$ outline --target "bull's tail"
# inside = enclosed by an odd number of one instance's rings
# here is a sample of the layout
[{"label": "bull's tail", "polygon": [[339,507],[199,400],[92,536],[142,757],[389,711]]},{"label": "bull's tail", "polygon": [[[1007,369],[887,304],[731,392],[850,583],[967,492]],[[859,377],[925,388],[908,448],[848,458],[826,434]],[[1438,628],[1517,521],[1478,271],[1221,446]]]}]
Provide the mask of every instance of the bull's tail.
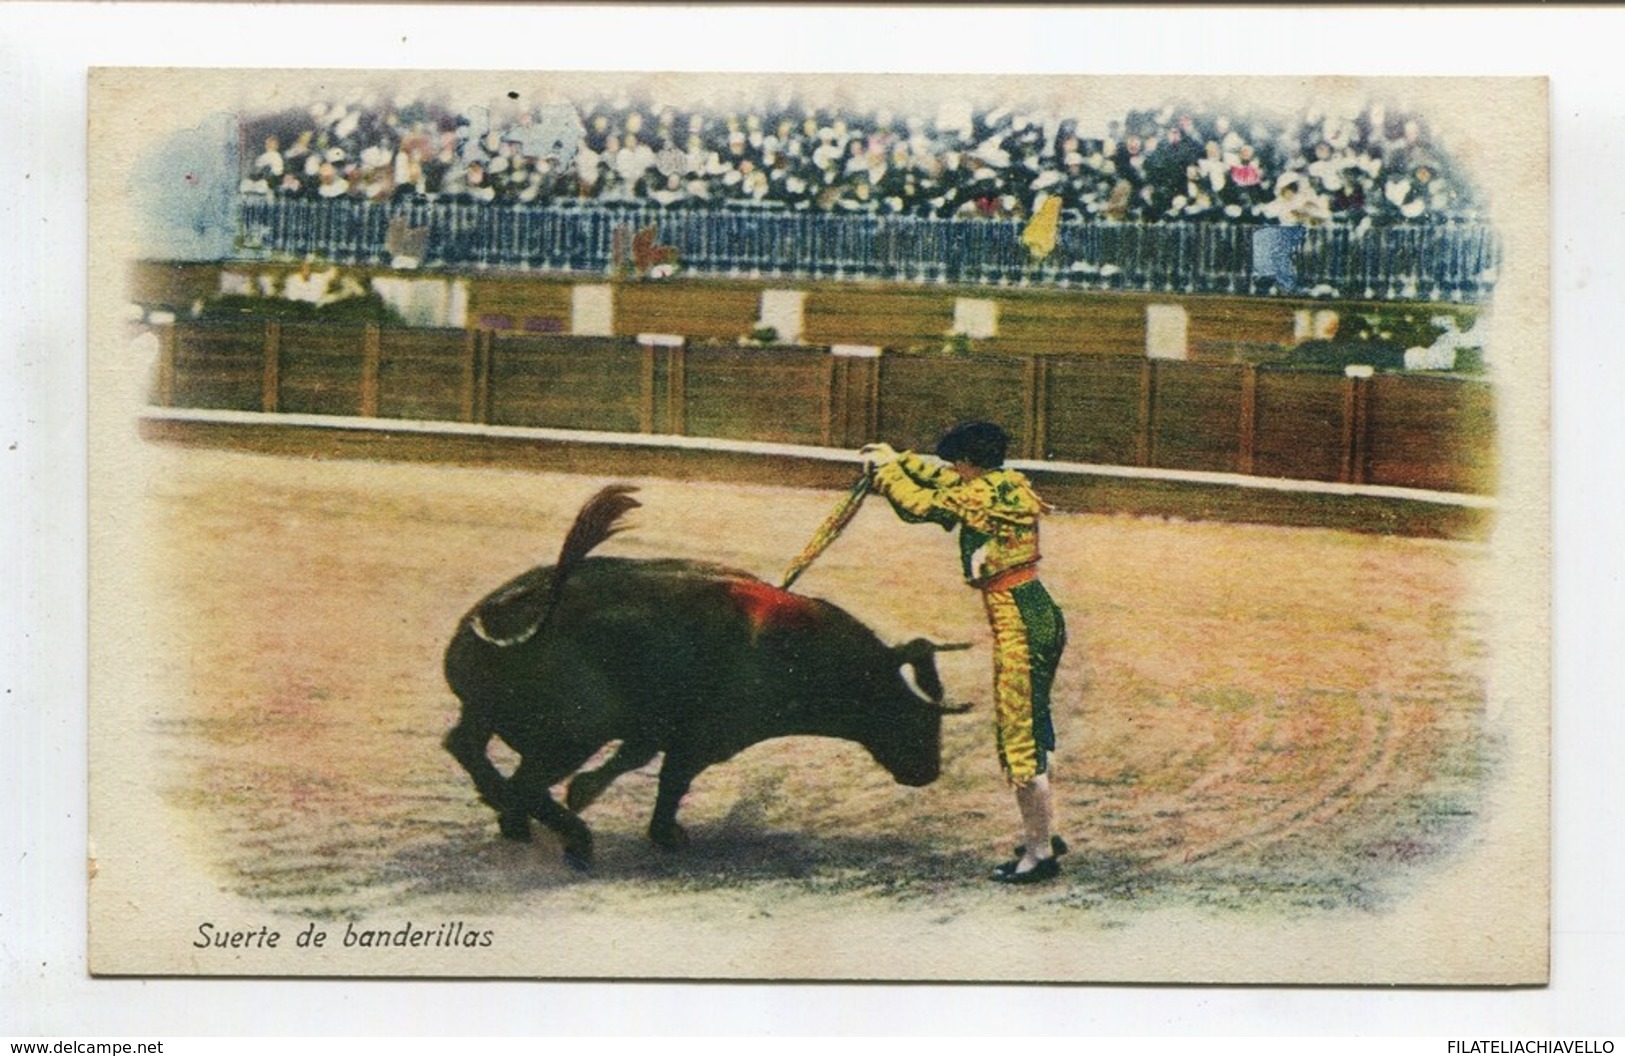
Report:
[{"label": "bull's tail", "polygon": [[[505,648],[521,644],[533,638],[542,628],[557,605],[567,581],[586,555],[605,540],[628,527],[618,522],[628,511],[642,504],[629,496],[636,488],[629,485],[611,485],[602,489],[584,504],[565,539],[545,593],[534,589],[535,583],[516,585],[516,589],[491,599],[471,616],[469,627],[478,638],[492,645]],[[490,622],[511,627],[516,621],[519,627],[507,633],[496,631]]]},{"label": "bull's tail", "polygon": [[604,487],[584,504],[564,541],[552,577],[549,610],[557,603],[566,582],[584,557],[601,543],[628,526],[618,523],[626,513],[642,505],[630,495],[637,489],[630,485],[618,484]]}]

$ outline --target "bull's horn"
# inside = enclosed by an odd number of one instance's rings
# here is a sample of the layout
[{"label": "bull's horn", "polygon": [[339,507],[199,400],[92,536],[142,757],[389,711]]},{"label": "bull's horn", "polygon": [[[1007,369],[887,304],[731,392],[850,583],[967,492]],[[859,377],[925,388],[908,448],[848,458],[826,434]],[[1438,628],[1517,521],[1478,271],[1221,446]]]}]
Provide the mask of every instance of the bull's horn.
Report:
[{"label": "bull's horn", "polygon": [[950,714],[954,715],[961,714],[974,710],[975,706],[974,702],[966,702],[958,704],[949,704],[943,703],[937,705],[938,710],[945,714]]},{"label": "bull's horn", "polygon": [[973,646],[968,642],[943,644],[937,643],[925,638],[915,638],[895,648],[895,653],[906,662],[914,662],[922,660],[938,652],[967,650]]}]

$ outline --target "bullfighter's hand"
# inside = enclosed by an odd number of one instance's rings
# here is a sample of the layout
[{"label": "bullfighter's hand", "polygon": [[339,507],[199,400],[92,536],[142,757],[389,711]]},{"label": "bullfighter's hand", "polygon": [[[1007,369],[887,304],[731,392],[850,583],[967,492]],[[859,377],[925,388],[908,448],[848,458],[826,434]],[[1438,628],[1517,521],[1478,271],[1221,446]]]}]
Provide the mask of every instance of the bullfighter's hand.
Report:
[{"label": "bullfighter's hand", "polygon": [[897,453],[889,444],[881,442],[864,445],[859,451],[866,468],[871,468],[892,462],[898,457]]}]

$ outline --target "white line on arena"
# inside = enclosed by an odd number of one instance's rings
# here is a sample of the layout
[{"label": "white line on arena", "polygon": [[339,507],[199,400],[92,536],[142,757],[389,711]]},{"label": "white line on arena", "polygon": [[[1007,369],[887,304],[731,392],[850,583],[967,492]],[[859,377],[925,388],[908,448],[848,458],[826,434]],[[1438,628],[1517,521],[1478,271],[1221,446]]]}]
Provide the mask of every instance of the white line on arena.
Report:
[{"label": "white line on arena", "polygon": [[[581,443],[586,445],[650,447],[790,457],[855,465],[860,459],[852,451],[814,446],[659,434],[608,432],[404,419],[207,409],[151,407],[144,414],[150,420],[252,425],[270,424],[332,429]],[[1079,476],[1095,476],[1247,488],[1294,493],[1394,499],[1490,510],[1497,505],[1493,497],[1423,489],[1264,477],[1218,472],[1037,460],[1009,460],[1012,467],[1026,471]]]}]

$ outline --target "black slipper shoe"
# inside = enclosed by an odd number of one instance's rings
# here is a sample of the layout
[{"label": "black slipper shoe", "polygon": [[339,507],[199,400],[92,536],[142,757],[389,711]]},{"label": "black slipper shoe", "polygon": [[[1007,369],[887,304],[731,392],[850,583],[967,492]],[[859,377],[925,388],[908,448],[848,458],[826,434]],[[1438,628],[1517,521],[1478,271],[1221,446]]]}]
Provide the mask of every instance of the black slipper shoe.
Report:
[{"label": "black slipper shoe", "polygon": [[[1050,843],[1052,854],[1057,857],[1068,853],[1069,847],[1064,839],[1059,834],[1051,836]],[[1025,856],[1027,846],[1023,844],[1015,846],[1014,851],[1017,858]]]},{"label": "black slipper shoe", "polygon": [[1039,861],[1032,869],[1024,872],[995,870],[992,879],[996,882],[1017,885],[1028,885],[1044,882],[1057,878],[1061,872],[1058,858],[1050,857]]},{"label": "black slipper shoe", "polygon": [[[1017,846],[1014,850],[1016,857],[995,867],[995,873],[999,874],[1013,872],[1021,858],[1025,856],[1026,848],[1024,844]],[[1052,835],[1050,842],[1053,857],[1058,857],[1069,852],[1069,847],[1062,837],[1058,835]]]}]

